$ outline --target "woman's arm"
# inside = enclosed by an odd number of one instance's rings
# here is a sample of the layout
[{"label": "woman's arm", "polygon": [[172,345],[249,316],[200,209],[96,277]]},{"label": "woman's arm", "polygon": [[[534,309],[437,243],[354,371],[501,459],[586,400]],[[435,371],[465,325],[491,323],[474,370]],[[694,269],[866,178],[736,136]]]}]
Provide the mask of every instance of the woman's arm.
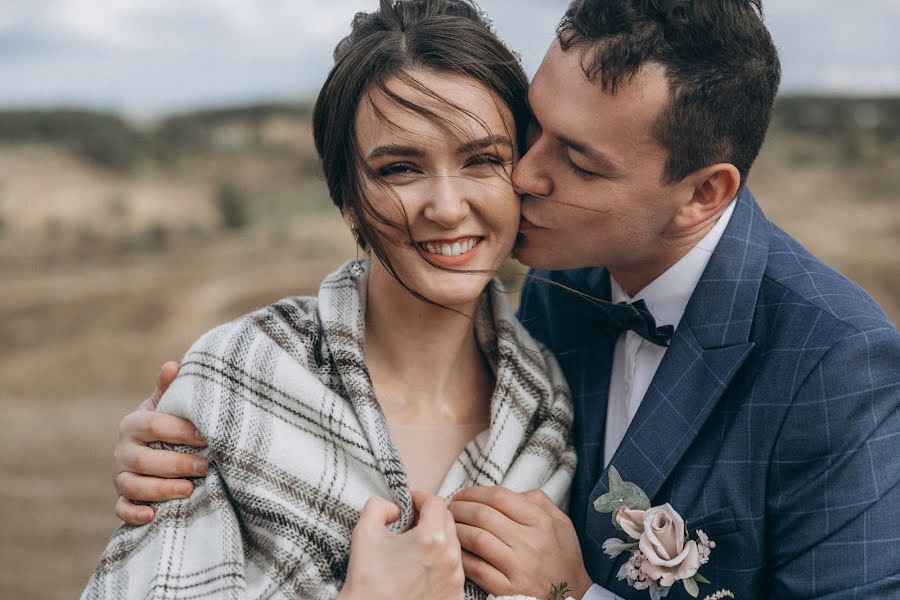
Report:
[{"label": "woman's arm", "polygon": [[140,404],[136,410],[123,418],[119,427],[119,439],[113,451],[113,481],[119,497],[115,507],[115,514],[128,525],[141,525],[149,523],[154,519],[154,509],[134,502],[158,502],[189,497],[193,491],[193,484],[185,478],[206,476],[208,466],[207,460],[201,456],[179,453],[174,451],[150,448],[149,443],[160,442],[197,448],[205,448],[206,442],[190,421],[171,415],[156,412],[157,404],[178,373],[179,363],[167,362],[161,368],[154,392]]}]

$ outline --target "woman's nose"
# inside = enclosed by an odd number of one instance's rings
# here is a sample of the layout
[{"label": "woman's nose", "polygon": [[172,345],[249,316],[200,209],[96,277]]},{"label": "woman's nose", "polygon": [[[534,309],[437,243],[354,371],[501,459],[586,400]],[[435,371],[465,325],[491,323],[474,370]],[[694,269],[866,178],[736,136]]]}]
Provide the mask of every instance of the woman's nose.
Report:
[{"label": "woman's nose", "polygon": [[450,229],[460,224],[468,217],[470,209],[469,201],[467,197],[467,180],[457,176],[432,177],[428,202],[425,208],[424,216],[446,228]]}]

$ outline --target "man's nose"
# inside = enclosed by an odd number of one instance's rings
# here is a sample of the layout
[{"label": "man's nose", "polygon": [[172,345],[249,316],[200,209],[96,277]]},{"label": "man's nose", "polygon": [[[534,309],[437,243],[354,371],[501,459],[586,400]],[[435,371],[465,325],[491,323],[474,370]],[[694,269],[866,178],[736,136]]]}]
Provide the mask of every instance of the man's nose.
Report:
[{"label": "man's nose", "polygon": [[470,209],[469,200],[467,196],[467,182],[464,178],[456,176],[440,176],[432,178],[426,207],[424,213],[426,218],[439,224],[446,228],[450,229],[462,223],[469,214]]},{"label": "man's nose", "polygon": [[517,193],[521,194],[545,197],[553,194],[553,181],[546,173],[542,165],[542,160],[540,156],[540,142],[536,142],[517,163],[512,174],[513,185]]}]

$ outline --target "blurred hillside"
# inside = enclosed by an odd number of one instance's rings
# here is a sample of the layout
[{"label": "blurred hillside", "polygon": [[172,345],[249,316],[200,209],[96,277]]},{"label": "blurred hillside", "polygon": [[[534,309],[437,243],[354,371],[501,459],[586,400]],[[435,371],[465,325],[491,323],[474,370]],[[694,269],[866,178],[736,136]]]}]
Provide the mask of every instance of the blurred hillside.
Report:
[{"label": "blurred hillside", "polygon": [[[118,420],[151,390],[160,363],[179,358],[192,340],[213,325],[289,294],[313,293],[322,276],[356,251],[326,192],[310,136],[310,103],[261,105],[196,112],[149,122],[133,122],[112,114],[83,111],[0,111],[0,413],[0,529],[0,598],[72,598],[82,588],[116,522],[112,514],[114,498],[108,472]],[[751,179],[751,188],[770,217],[816,253],[865,287],[897,324],[900,313],[900,98],[864,99],[789,97],[780,99],[773,128]]]}]

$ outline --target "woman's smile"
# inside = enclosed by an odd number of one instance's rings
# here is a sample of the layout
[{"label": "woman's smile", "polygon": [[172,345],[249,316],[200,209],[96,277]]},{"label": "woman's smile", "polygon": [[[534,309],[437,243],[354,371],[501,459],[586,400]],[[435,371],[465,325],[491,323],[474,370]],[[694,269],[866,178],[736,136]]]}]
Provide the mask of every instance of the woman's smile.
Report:
[{"label": "woman's smile", "polygon": [[436,239],[416,243],[431,262],[445,266],[460,266],[474,258],[484,238],[475,236],[451,239]]}]

